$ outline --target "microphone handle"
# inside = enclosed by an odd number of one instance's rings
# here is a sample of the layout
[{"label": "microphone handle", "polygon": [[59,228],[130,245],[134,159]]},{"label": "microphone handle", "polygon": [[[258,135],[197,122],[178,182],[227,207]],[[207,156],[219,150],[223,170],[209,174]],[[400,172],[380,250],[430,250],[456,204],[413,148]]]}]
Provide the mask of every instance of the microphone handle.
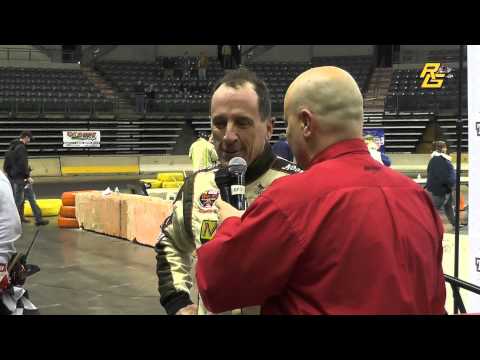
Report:
[{"label": "microphone handle", "polygon": [[[237,206],[236,206],[238,210],[246,210],[245,196],[244,192],[243,194],[239,194],[236,196],[237,200]],[[244,176],[242,175],[238,175],[237,180],[237,184],[238,184],[244,187],[245,185]]]},{"label": "microphone handle", "polygon": [[232,201],[230,197],[230,193],[229,188],[228,186],[223,186],[221,187],[220,188],[220,193],[222,200],[228,203],[231,203]]}]

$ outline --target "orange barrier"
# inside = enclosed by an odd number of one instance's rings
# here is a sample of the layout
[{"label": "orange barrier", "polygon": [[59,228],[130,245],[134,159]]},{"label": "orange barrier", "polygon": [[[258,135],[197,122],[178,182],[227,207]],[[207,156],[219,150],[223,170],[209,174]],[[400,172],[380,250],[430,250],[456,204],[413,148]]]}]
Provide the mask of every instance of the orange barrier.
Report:
[{"label": "orange barrier", "polygon": [[75,206],[75,192],[66,192],[62,194],[61,198],[63,206]]},{"label": "orange barrier", "polygon": [[75,206],[75,197],[77,193],[88,192],[93,191],[91,190],[82,190],[78,191],[63,192],[61,199],[62,199],[62,204],[65,206]]},{"label": "orange barrier", "polygon": [[468,215],[466,211],[465,211],[467,208],[467,206],[465,202],[465,198],[463,193],[460,193],[459,212],[460,210],[460,224],[465,225],[467,225],[468,221]]},{"label": "orange barrier", "polygon": [[460,204],[459,209],[460,211],[464,211],[466,206],[465,203],[465,198],[463,194],[464,193],[460,193]]},{"label": "orange barrier", "polygon": [[61,228],[79,228],[79,224],[77,220],[78,219],[67,218],[59,216],[58,219],[58,227]]},{"label": "orange barrier", "polygon": [[59,215],[58,222],[58,228],[80,228],[79,223],[76,217],[76,197],[78,193],[89,192],[92,190],[84,190],[80,191],[72,191],[63,193],[61,198],[62,204]]},{"label": "orange barrier", "polygon": [[62,206],[60,209],[60,214],[59,214],[61,217],[68,218],[76,219],[76,211],[75,206]]}]

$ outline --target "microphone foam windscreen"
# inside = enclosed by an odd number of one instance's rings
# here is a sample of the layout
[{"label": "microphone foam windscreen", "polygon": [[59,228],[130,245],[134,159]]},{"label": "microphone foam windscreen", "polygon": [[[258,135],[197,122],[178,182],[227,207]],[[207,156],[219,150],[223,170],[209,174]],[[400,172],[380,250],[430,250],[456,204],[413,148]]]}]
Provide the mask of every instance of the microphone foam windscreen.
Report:
[{"label": "microphone foam windscreen", "polygon": [[234,175],[240,175],[245,173],[247,169],[247,164],[246,160],[240,157],[235,157],[230,160],[228,165],[229,167],[229,172]]}]

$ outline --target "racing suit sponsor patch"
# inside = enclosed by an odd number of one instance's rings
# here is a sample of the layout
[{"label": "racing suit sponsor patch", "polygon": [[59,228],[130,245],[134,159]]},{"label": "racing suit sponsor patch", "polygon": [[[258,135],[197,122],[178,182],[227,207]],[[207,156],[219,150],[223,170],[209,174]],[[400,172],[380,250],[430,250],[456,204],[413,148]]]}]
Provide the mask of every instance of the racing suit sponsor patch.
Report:
[{"label": "racing suit sponsor patch", "polygon": [[219,195],[219,191],[215,189],[211,189],[201,194],[199,199],[200,209],[207,210],[208,210],[212,209],[215,202],[218,199]]},{"label": "racing suit sponsor patch", "polygon": [[217,226],[218,222],[214,220],[204,220],[201,225],[200,238],[202,244],[212,239],[217,228]]},{"label": "racing suit sponsor patch", "polygon": [[265,187],[260,184],[258,184],[255,190],[255,194],[258,196],[262,194],[264,192],[265,188]]}]

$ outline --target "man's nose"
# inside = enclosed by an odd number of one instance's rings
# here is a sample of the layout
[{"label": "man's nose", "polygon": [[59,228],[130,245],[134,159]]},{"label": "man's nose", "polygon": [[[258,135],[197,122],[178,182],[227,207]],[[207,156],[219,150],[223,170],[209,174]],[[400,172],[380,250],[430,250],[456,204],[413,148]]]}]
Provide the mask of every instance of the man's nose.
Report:
[{"label": "man's nose", "polygon": [[235,126],[230,122],[229,122],[226,127],[226,129],[224,137],[224,141],[228,143],[233,143],[238,140],[238,139]]}]

